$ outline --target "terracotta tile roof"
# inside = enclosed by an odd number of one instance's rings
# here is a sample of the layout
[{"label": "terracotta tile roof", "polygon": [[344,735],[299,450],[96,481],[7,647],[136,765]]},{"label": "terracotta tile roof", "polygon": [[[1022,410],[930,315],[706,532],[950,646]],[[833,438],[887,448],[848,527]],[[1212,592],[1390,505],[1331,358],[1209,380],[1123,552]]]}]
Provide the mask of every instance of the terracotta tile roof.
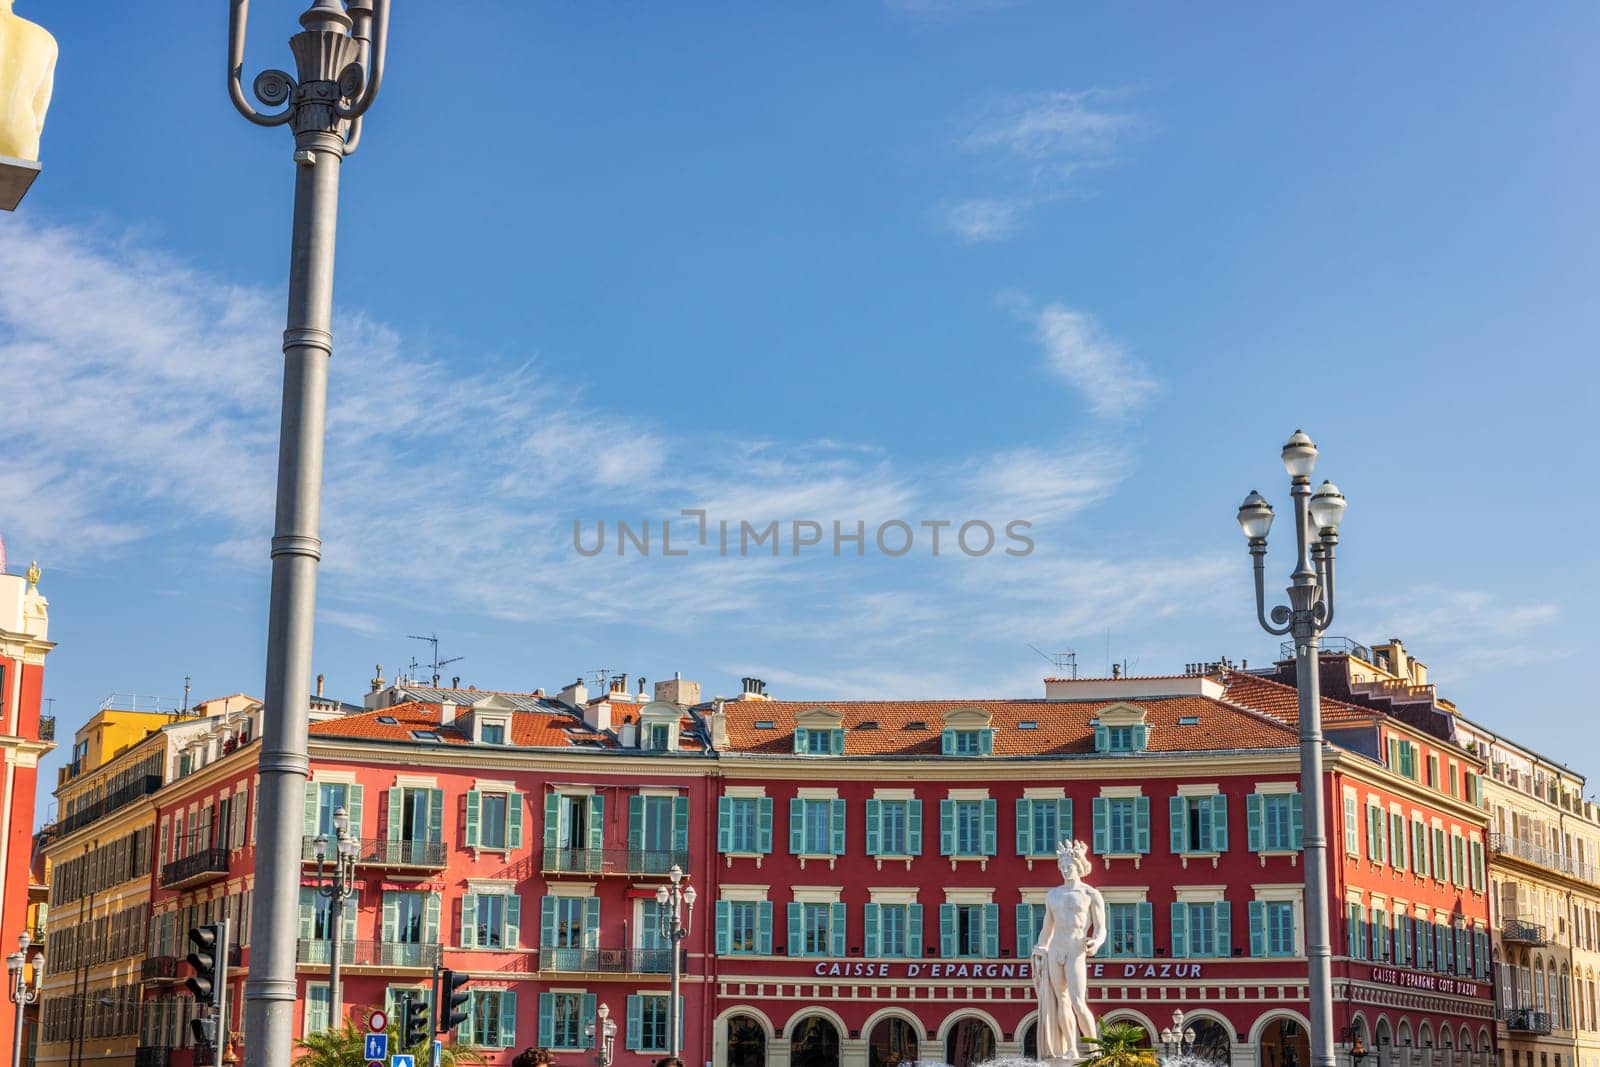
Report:
[{"label": "terracotta tile roof", "polygon": [[[1226,701],[1268,715],[1297,730],[1299,722],[1298,693],[1294,687],[1257,675],[1230,670],[1223,679]],[[1320,700],[1323,726],[1346,726],[1375,725],[1385,718],[1375,710],[1344,702],[1324,695]]]},{"label": "terracotta tile roof", "polygon": [[[442,743],[468,745],[471,739],[455,725],[440,726],[441,706],[437,704],[409,702],[393,706],[313,723],[309,730],[313,736],[355,738],[425,743],[413,737],[413,731],[436,731]],[[616,741],[611,735],[591,730],[572,714],[555,711],[514,711],[509,713],[511,721],[509,744],[524,747],[591,747],[616,748]]]},{"label": "terracotta tile roof", "polygon": [[1151,752],[1216,751],[1257,748],[1290,748],[1296,743],[1294,732],[1275,719],[1200,696],[1173,696],[1144,699],[1075,701],[1035,699],[1018,700],[832,701],[804,702],[724,702],[730,753],[767,755],[792,753],[797,714],[822,707],[840,714],[846,734],[846,755],[897,756],[940,754],[944,714],[962,708],[977,708],[990,714],[995,756],[1029,756],[1093,754],[1094,742],[1093,720],[1104,708],[1127,703],[1146,709]]}]

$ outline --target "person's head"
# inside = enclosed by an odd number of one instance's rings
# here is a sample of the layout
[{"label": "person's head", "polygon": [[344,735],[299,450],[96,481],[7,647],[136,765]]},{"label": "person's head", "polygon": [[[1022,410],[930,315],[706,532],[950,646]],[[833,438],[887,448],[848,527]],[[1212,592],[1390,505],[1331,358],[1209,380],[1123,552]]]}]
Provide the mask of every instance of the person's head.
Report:
[{"label": "person's head", "polygon": [[1087,857],[1087,846],[1081,841],[1063,840],[1057,847],[1058,868],[1066,882],[1077,882],[1089,872],[1091,865]]},{"label": "person's head", "polygon": [[513,1067],[538,1067],[539,1062],[536,1049],[529,1047],[517,1055],[513,1061]]},{"label": "person's head", "polygon": [[657,1062],[656,1067],[685,1067],[684,1062],[681,1058],[674,1056],[670,1056],[662,1059]]}]

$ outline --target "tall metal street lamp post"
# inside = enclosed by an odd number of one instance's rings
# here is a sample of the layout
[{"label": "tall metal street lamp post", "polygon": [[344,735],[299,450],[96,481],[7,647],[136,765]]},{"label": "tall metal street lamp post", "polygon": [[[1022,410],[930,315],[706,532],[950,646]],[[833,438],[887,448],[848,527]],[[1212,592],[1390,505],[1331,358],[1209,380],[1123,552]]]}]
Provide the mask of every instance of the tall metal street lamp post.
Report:
[{"label": "tall metal street lamp post", "polygon": [[616,1020],[610,1018],[610,1010],[604,1002],[597,1007],[596,1017],[585,1024],[585,1035],[594,1051],[594,1062],[597,1067],[611,1067],[614,1060],[614,1049],[617,1026]]},{"label": "tall metal street lamp post", "polygon": [[24,932],[19,935],[19,950],[7,956],[6,963],[9,980],[8,995],[15,1007],[13,1054],[12,1067],[20,1067],[26,1007],[37,1002],[40,998],[44,965],[44,955],[39,955],[34,962],[34,981],[31,989],[26,980],[25,968],[31,939],[28,933]]},{"label": "tall metal street lamp post", "polygon": [[335,1028],[341,1027],[344,1021],[342,997],[341,965],[343,952],[342,919],[345,900],[354,893],[355,864],[359,850],[359,838],[349,834],[349,815],[342,806],[335,809],[332,816],[335,835],[332,871],[324,881],[324,865],[327,858],[329,841],[324,834],[315,839],[314,848],[317,865],[317,892],[329,900],[328,921],[331,925],[330,993],[330,1017]]},{"label": "tall metal street lamp post", "polygon": [[322,476],[327,375],[332,348],[331,311],[338,186],[342,161],[360,142],[363,118],[379,91],[384,72],[390,0],[312,0],[289,44],[296,63],[296,76],[270,68],[254,78],[253,93],[260,104],[283,109],[263,114],[246,100],[241,81],[250,0],[230,0],[227,91],[243,117],[260,126],[289,125],[294,139],[295,186],[286,328],[283,339],[284,373],[267,644],[259,796],[262,809],[252,924],[256,933],[245,992],[246,1067],[287,1067],[293,1054],[297,913],[302,850],[303,784],[308,773],[307,730]]},{"label": "tall metal street lamp post", "polygon": [[1310,438],[1298,429],[1282,448],[1282,459],[1291,482],[1296,532],[1296,562],[1287,591],[1290,605],[1273,607],[1269,617],[1265,610],[1264,571],[1267,539],[1274,513],[1268,501],[1253,490],[1238,509],[1238,520],[1248,542],[1253,564],[1258,623],[1271,635],[1292,635],[1296,655],[1300,757],[1300,787],[1303,799],[1304,903],[1308,968],[1311,1067],[1332,1067],[1336,1060],[1332,1021],[1331,970],[1326,825],[1320,709],[1319,638],[1332,622],[1335,604],[1334,560],[1338,529],[1346,509],[1345,497],[1327,480],[1313,492],[1309,481],[1319,454]]},{"label": "tall metal street lamp post", "polygon": [[671,989],[668,1008],[670,1024],[669,1055],[679,1057],[682,1050],[682,1013],[680,1008],[681,962],[680,943],[689,936],[696,891],[688,882],[681,868],[675,863],[668,873],[670,884],[657,887],[656,894],[661,937],[667,942],[670,954]]},{"label": "tall metal street lamp post", "polygon": [[1185,1030],[1184,1023],[1185,1013],[1179,1008],[1172,1013],[1172,1026],[1164,1029],[1160,1035],[1160,1039],[1168,1055],[1174,1057],[1192,1052],[1197,1032],[1191,1027]]}]

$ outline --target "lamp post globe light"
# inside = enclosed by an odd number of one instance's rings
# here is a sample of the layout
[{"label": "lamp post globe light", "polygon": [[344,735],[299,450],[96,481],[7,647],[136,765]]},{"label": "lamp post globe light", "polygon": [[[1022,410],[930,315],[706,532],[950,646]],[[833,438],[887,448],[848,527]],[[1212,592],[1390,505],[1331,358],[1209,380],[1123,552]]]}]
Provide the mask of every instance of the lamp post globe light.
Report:
[{"label": "lamp post globe light", "polygon": [[24,932],[19,935],[19,951],[7,955],[8,995],[15,1007],[12,1067],[20,1067],[25,1014],[26,1007],[37,1002],[40,998],[44,965],[44,955],[39,955],[34,962],[34,981],[31,989],[26,980],[25,967],[31,939],[28,933]]},{"label": "lamp post globe light", "polygon": [[689,936],[696,891],[688,882],[680,867],[674,863],[668,874],[670,884],[657,887],[656,894],[661,936],[666,943],[670,954],[671,987],[668,1005],[669,1021],[669,1056],[676,1057],[681,1056],[682,1034],[682,1017],[680,1006],[681,968],[680,942]]},{"label": "lamp post globe light", "polygon": [[331,306],[339,176],[342,162],[359,144],[364,116],[376,98],[384,73],[390,0],[312,0],[289,43],[297,72],[266,69],[252,81],[253,94],[270,112],[260,112],[246,99],[241,80],[250,0],[230,0],[227,91],[238,112],[257,126],[288,126],[292,132],[295,185],[286,325],[283,337],[284,377],[270,592],[258,802],[267,817],[260,818],[252,928],[256,931],[245,995],[246,1067],[287,1067],[293,1055],[297,917],[302,847],[303,785],[308,773],[307,730],[319,531],[328,363],[332,353]]},{"label": "lamp post globe light", "polygon": [[609,1007],[604,1003],[599,1003],[596,1013],[596,1017],[585,1024],[585,1035],[589,1044],[594,1050],[594,1063],[599,1067],[611,1067],[614,1060],[614,1049],[617,1026],[616,1021],[610,1017]]},{"label": "lamp post globe light", "polygon": [[1192,1027],[1184,1029],[1184,1012],[1179,1008],[1173,1012],[1172,1026],[1162,1030],[1159,1037],[1165,1051],[1170,1058],[1191,1053],[1196,1039],[1196,1032]]},{"label": "lamp post globe light", "polygon": [[1303,799],[1304,891],[1309,997],[1311,1067],[1332,1067],[1336,1059],[1332,1024],[1331,973],[1325,793],[1322,771],[1322,736],[1320,714],[1319,640],[1334,618],[1335,598],[1334,560],[1339,528],[1347,506],[1344,496],[1327,480],[1313,493],[1310,480],[1319,452],[1309,437],[1298,429],[1283,446],[1282,459],[1290,478],[1295,520],[1296,560],[1287,591],[1289,606],[1275,606],[1268,617],[1265,607],[1264,574],[1267,539],[1274,518],[1270,503],[1253,490],[1238,509],[1238,520],[1252,555],[1258,623],[1271,635],[1292,635],[1296,660],[1300,757],[1300,787]]},{"label": "lamp post globe light", "polygon": [[343,806],[334,809],[332,818],[335,834],[331,871],[325,872],[329,842],[324,834],[314,839],[314,850],[317,866],[317,892],[329,901],[327,920],[331,928],[330,943],[330,1018],[335,1028],[342,1026],[344,1020],[342,999],[343,911],[345,900],[354,893],[355,864],[359,851],[359,838],[349,834],[349,815]]}]

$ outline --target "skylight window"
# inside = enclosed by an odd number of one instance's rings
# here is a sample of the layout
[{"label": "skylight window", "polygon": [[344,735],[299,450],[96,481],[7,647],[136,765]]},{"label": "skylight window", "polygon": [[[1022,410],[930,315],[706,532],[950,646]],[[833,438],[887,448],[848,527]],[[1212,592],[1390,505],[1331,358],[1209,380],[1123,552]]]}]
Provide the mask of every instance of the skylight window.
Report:
[{"label": "skylight window", "polygon": [[427,742],[440,742],[441,738],[436,730],[414,730],[410,733],[414,739]]},{"label": "skylight window", "polygon": [[928,729],[928,724],[924,721],[918,720],[914,720],[907,723],[905,729],[910,730],[923,731]]},{"label": "skylight window", "polygon": [[1183,726],[1190,726],[1199,725],[1200,721],[1199,716],[1181,716],[1178,721],[1178,725]]},{"label": "skylight window", "polygon": [[760,730],[771,730],[776,728],[775,720],[757,720],[754,724],[754,728]]},{"label": "skylight window", "polygon": [[393,716],[387,715],[379,715],[376,720],[379,723],[387,725],[398,725],[398,719]]},{"label": "skylight window", "polygon": [[1037,730],[1039,725],[1037,721],[1031,720],[1023,720],[1018,723],[1017,728],[1020,730]]},{"label": "skylight window", "polygon": [[879,729],[879,722],[875,720],[867,720],[858,723],[855,729],[862,731],[874,731]]}]

